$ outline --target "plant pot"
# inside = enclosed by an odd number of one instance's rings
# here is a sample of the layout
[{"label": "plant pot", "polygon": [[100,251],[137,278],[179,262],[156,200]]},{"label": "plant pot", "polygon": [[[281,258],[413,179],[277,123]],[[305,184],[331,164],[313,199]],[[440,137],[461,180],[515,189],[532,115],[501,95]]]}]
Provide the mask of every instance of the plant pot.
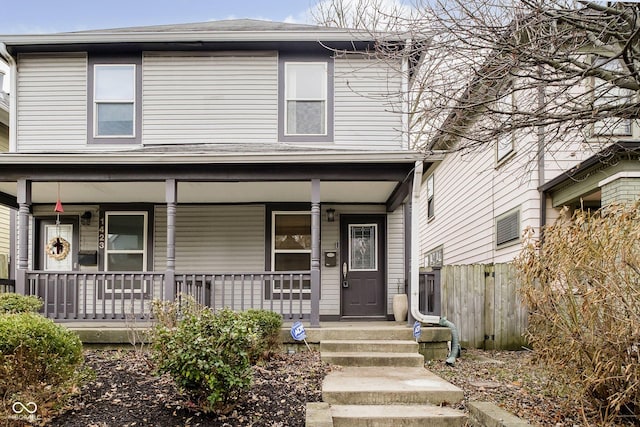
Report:
[{"label": "plant pot", "polygon": [[407,294],[396,294],[393,298],[393,302],[392,304],[395,321],[400,322],[405,321],[407,317],[408,309],[408,303]]}]

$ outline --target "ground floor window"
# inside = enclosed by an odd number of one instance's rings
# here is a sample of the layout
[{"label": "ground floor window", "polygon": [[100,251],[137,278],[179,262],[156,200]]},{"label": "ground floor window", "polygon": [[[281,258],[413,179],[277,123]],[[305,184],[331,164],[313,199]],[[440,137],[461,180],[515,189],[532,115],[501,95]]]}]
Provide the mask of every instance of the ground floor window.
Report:
[{"label": "ground floor window", "polygon": [[[103,251],[104,271],[109,272],[140,272],[147,271],[148,233],[148,212],[107,211],[101,219],[99,231],[99,248]],[[134,280],[127,286],[121,286],[118,290],[111,281],[107,281],[105,289],[109,291],[119,291],[125,293],[139,291],[145,292],[145,283],[141,280]]]},{"label": "ground floor window", "polygon": [[[271,221],[271,271],[277,272],[284,271],[309,271],[311,267],[311,216],[309,212],[291,211],[273,211]],[[310,280],[302,279],[298,276],[290,277],[286,276],[274,279],[271,284],[271,292],[274,297],[280,294],[299,295],[300,290],[304,294],[310,294]]]}]

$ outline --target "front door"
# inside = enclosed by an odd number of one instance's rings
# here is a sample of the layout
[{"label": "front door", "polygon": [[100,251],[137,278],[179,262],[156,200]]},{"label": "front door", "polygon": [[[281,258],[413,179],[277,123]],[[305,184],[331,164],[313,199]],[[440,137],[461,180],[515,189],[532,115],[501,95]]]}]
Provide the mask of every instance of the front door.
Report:
[{"label": "front door", "polygon": [[386,262],[385,223],[386,216],[382,215],[341,215],[340,219],[341,223],[341,313],[343,317],[386,318],[386,295],[385,266]]},{"label": "front door", "polygon": [[[78,218],[61,217],[60,224],[54,218],[38,218],[39,247],[37,258],[38,269],[54,273],[69,272],[75,270],[77,262],[78,242],[77,232],[78,228]],[[76,284],[72,277],[62,274],[55,274],[48,276],[43,276],[37,280],[37,293],[44,300],[46,313],[50,314],[67,315],[75,312],[77,297]]]}]

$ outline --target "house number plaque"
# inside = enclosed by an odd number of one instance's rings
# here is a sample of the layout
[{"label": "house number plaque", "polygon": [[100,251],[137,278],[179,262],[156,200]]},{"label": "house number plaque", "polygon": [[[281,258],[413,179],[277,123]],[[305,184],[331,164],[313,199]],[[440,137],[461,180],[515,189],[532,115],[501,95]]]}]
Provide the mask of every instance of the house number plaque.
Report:
[{"label": "house number plaque", "polygon": [[101,217],[99,222],[98,245],[99,249],[104,249],[105,247],[105,218]]}]

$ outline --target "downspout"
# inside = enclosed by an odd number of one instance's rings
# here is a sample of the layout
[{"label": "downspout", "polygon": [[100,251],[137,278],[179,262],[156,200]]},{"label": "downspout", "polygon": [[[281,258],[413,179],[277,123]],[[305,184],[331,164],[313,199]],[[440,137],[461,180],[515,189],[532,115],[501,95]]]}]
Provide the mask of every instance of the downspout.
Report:
[{"label": "downspout", "polygon": [[[539,125],[537,129],[537,157],[538,187],[541,188],[545,183],[545,141],[545,125]],[[547,220],[546,216],[547,194],[544,190],[539,190],[540,207],[539,238],[542,243],[544,240],[544,230]],[[540,86],[538,89],[538,95],[537,99],[538,105],[538,110],[541,111],[544,109],[546,100],[544,87]]]},{"label": "downspout", "polygon": [[414,171],[411,210],[411,228],[412,232],[411,241],[411,278],[410,282],[411,292],[411,313],[414,318],[421,323],[434,324],[447,327],[451,330],[452,339],[451,344],[451,350],[446,361],[447,364],[453,366],[457,357],[460,355],[460,349],[458,332],[456,326],[451,322],[442,317],[431,315],[425,315],[420,312],[419,307],[419,242],[418,235],[419,227],[420,199],[422,183],[423,165],[422,160],[415,163]]},{"label": "downspout", "polygon": [[8,64],[10,68],[10,82],[9,115],[9,152],[17,152],[17,96],[17,65],[15,60],[8,51],[6,45],[0,41],[0,55]]},{"label": "downspout", "polygon": [[440,319],[439,316],[429,315],[425,315],[420,312],[419,307],[419,241],[418,237],[419,231],[420,197],[422,183],[423,165],[423,161],[416,161],[414,169],[411,210],[411,228],[412,232],[411,241],[411,255],[410,259],[411,269],[410,287],[411,289],[411,313],[414,318],[421,323],[434,324],[438,324]]}]

